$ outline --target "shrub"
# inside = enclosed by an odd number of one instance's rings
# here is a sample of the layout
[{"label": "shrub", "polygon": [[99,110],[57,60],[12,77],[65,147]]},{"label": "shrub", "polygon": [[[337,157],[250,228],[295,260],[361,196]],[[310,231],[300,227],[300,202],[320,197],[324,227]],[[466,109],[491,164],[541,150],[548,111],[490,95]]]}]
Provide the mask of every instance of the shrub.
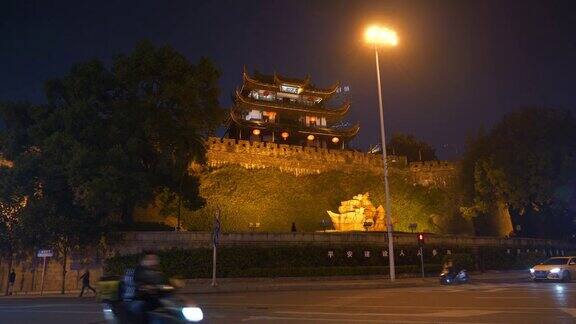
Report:
[{"label": "shrub", "polygon": [[172,227],[163,223],[155,222],[135,222],[131,224],[118,224],[116,228],[117,231],[174,231],[174,227]]},{"label": "shrub", "polygon": [[[219,248],[218,255],[218,276],[222,277],[271,276],[330,275],[375,274],[388,274],[388,257],[381,254],[387,249],[380,247],[378,249],[360,246],[345,248],[330,248],[319,246],[288,246],[266,247],[227,246]],[[212,250],[207,248],[198,248],[194,249],[172,249],[158,252],[161,268],[169,277],[199,278],[211,276],[212,262]],[[105,274],[123,274],[127,268],[135,267],[142,254],[119,256],[108,259],[105,264]],[[396,261],[398,272],[420,272],[420,261],[416,254],[415,248],[402,250],[407,254],[403,257],[397,256]],[[438,271],[440,257],[426,259],[426,271]],[[364,251],[370,251],[370,256],[366,257]],[[328,251],[332,251],[332,257],[328,256]],[[352,252],[352,257],[348,257],[348,252]]]},{"label": "shrub", "polygon": [[509,249],[485,247],[480,250],[482,266],[487,270],[511,270],[526,269],[546,259],[553,255],[549,252],[554,250],[538,247],[534,247],[527,249]]},{"label": "shrub", "polygon": [[[388,261],[387,248],[382,246],[357,245],[332,247],[316,245],[278,246],[249,246],[243,245],[223,246],[218,249],[218,277],[241,277],[262,276],[267,277],[282,276],[387,274]],[[438,271],[445,258],[450,257],[456,265],[471,270],[475,270],[475,261],[485,269],[492,270],[526,269],[547,257],[540,248],[538,253],[532,248],[529,253],[524,250],[520,253],[503,248],[480,248],[477,260],[469,248],[429,246],[424,246],[424,262],[428,272]],[[172,249],[158,252],[162,269],[169,277],[195,278],[210,277],[212,266],[212,250],[208,248],[195,248],[191,249]],[[420,259],[417,246],[395,246],[395,261],[398,273],[407,272],[420,273]],[[126,268],[136,266],[142,255],[128,255],[109,258],[105,264],[105,272],[109,274],[123,274]],[[450,249],[451,255],[446,255]]]},{"label": "shrub", "polygon": [[455,253],[457,254],[445,255],[443,259],[443,264],[451,260],[455,269],[465,269],[469,271],[471,271],[475,269],[475,262],[474,258],[471,254],[465,253]]}]

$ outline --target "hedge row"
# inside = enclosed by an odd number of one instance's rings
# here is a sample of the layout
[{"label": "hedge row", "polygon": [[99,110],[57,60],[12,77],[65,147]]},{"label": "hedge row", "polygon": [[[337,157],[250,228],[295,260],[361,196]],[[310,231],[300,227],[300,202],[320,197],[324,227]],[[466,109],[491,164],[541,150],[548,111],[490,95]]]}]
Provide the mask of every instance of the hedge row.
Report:
[{"label": "hedge row", "polygon": [[513,270],[526,269],[545,260],[549,257],[554,255],[556,253],[550,254],[549,250],[544,253],[542,248],[536,253],[534,248],[530,251],[522,250],[519,254],[516,249],[488,248],[481,248],[477,257],[478,261],[478,266],[486,270]]},{"label": "hedge row", "polygon": [[[329,248],[330,247],[314,246],[287,246],[267,247],[245,246],[226,246],[218,249],[218,276],[223,277],[245,277],[346,275],[369,274],[387,274],[388,259],[387,248],[361,245]],[[425,271],[438,271],[445,260],[450,257],[468,270],[480,269],[491,270],[526,269],[547,257],[543,253],[529,252],[518,253],[499,248],[485,248],[475,252],[468,248],[450,247],[424,247],[424,262],[427,266]],[[195,249],[173,249],[159,252],[162,270],[169,276],[188,278],[210,277],[212,266],[212,250],[204,248]],[[399,273],[406,272],[420,273],[420,258],[417,247],[412,246],[408,247],[398,246],[395,250],[395,262]],[[115,256],[106,261],[105,270],[107,274],[123,274],[126,268],[135,266],[142,255]]]}]

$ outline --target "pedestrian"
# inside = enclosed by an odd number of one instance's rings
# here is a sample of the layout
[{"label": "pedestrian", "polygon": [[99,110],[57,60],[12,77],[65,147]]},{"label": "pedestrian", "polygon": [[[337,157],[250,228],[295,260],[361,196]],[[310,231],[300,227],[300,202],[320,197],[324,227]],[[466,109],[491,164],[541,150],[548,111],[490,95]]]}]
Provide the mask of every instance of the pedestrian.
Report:
[{"label": "pedestrian", "polygon": [[96,290],[90,286],[90,273],[88,269],[86,269],[85,272],[79,279],[82,279],[82,288],[79,297],[82,297],[83,294],[85,289],[89,289],[90,290],[96,295]]},{"label": "pedestrian", "polygon": [[12,269],[10,274],[9,275],[9,295],[11,295],[13,294],[14,286],[16,278],[16,275],[14,269]]},{"label": "pedestrian", "polygon": [[295,222],[292,222],[291,231],[292,233],[296,233],[297,231],[296,227]]}]

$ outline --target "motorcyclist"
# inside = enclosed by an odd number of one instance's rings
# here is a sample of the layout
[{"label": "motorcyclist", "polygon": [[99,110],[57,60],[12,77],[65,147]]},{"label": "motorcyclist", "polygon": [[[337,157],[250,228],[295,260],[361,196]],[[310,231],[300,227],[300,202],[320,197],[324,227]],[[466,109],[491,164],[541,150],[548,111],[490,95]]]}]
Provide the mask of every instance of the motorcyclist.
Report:
[{"label": "motorcyclist", "polygon": [[157,255],[151,252],[145,254],[140,263],[134,270],[133,277],[136,290],[135,294],[136,308],[136,312],[141,318],[141,322],[147,323],[147,313],[159,306],[158,296],[158,287],[167,283],[167,282],[162,272],[159,268],[159,260]]},{"label": "motorcyclist", "polygon": [[443,265],[443,270],[442,272],[447,274],[449,278],[452,278],[454,276],[455,272],[455,271],[452,259],[448,259]]}]

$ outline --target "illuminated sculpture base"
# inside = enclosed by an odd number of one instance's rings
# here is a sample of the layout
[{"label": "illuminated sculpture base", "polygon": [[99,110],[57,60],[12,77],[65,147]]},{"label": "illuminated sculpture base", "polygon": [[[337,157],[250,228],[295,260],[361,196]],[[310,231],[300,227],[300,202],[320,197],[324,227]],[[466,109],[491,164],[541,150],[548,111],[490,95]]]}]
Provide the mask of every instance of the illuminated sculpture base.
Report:
[{"label": "illuminated sculpture base", "polygon": [[342,201],[338,209],[339,213],[335,213],[331,211],[327,211],[333,224],[335,231],[382,231],[386,230],[385,212],[381,205],[377,208],[375,208],[369,199],[369,193],[355,195],[352,200]]}]

